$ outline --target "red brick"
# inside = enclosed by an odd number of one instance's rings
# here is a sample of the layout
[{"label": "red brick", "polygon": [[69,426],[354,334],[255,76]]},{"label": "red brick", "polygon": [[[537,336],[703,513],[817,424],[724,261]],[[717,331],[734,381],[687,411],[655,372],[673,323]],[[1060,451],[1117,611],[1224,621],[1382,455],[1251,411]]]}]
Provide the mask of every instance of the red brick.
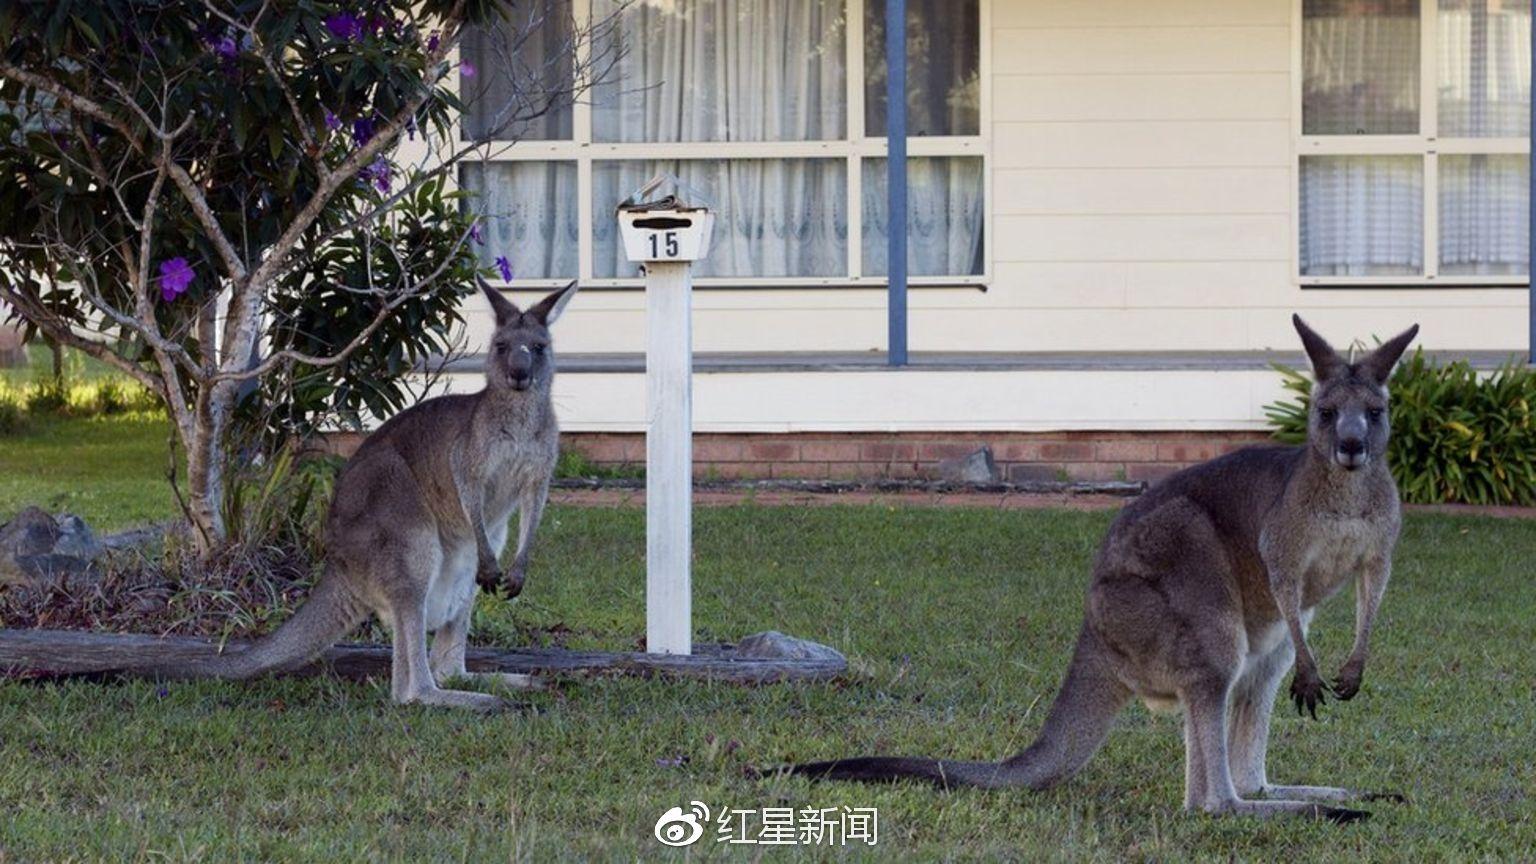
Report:
[{"label": "red brick", "polygon": [[1049,442],[1041,445],[1040,452],[1040,460],[1047,462],[1088,462],[1093,460],[1094,444],[1086,442]]},{"label": "red brick", "polygon": [[842,441],[833,442],[825,441],[811,441],[801,445],[801,459],[808,462],[854,462],[861,459],[861,446],[858,442]]},{"label": "red brick", "polygon": [[764,440],[747,443],[745,458],[749,461],[784,462],[799,460],[799,449],[797,444],[782,441]]},{"label": "red brick", "polygon": [[1055,467],[1037,463],[1017,463],[1009,466],[1006,473],[1008,481],[1012,483],[1053,482],[1061,480],[1062,476],[1061,470]]},{"label": "red brick", "polygon": [[1085,482],[1100,482],[1120,480],[1125,477],[1124,466],[1112,463],[1090,462],[1086,463],[1067,463],[1060,467],[1070,480]]},{"label": "red brick", "polygon": [[710,463],[708,473],[702,474],[695,467],[695,477],[712,477],[720,479],[764,479],[772,476],[772,463],[767,463],[738,462],[736,463]]},{"label": "red brick", "polygon": [[746,446],[744,441],[725,436],[711,436],[703,439],[695,438],[693,445],[694,460],[698,461],[719,462],[738,462],[744,459]]},{"label": "red brick", "polygon": [[1041,449],[1042,444],[1035,442],[1020,441],[1002,444],[995,449],[995,457],[997,461],[1006,463],[1025,462],[1042,462]]},{"label": "red brick", "polygon": [[772,477],[777,478],[812,479],[825,479],[828,475],[828,463],[806,462],[781,462],[772,465]]},{"label": "red brick", "polygon": [[960,443],[950,443],[928,442],[918,446],[918,460],[935,462],[947,459],[961,458],[969,455],[977,450],[979,445]]},{"label": "red brick", "polygon": [[1158,447],[1157,460],[1163,462],[1174,462],[1189,463],[1205,461],[1216,457],[1221,454],[1220,444],[1208,441],[1197,441],[1187,440],[1182,442],[1161,443]]},{"label": "red brick", "polygon": [[1096,460],[1103,462],[1145,462],[1156,461],[1158,446],[1155,441],[1120,440],[1098,441],[1094,449]]},{"label": "red brick", "polygon": [[867,479],[879,477],[884,466],[878,463],[858,462],[836,462],[827,464],[828,477],[832,479]]},{"label": "red brick", "polygon": [[1155,483],[1162,480],[1181,469],[1181,465],[1165,463],[1143,463],[1128,465],[1126,471],[1127,479]]},{"label": "red brick", "polygon": [[862,459],[866,461],[889,462],[901,461],[912,462],[917,459],[917,448],[915,444],[903,443],[880,442],[863,444]]}]

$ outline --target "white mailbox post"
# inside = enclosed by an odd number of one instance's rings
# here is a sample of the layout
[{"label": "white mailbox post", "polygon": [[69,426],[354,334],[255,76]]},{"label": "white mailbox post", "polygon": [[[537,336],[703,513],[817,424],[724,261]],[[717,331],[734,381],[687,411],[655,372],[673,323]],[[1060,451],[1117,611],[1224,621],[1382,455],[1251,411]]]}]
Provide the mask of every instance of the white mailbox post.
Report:
[{"label": "white mailbox post", "polygon": [[[649,204],[621,203],[618,212],[620,232],[628,260],[645,264],[648,336],[646,362],[648,388],[646,438],[647,448],[647,652],[691,655],[691,493],[692,489],[691,324],[692,262],[703,259],[708,252],[715,216],[706,208],[689,206],[671,196]],[[659,178],[636,194],[642,195],[659,184]]]}]

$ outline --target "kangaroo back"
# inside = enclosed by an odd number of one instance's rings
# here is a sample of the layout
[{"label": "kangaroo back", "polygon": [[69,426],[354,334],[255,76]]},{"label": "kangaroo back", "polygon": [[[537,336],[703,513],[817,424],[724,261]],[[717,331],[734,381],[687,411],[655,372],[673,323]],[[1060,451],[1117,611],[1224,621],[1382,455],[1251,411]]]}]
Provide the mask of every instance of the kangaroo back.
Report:
[{"label": "kangaroo back", "polygon": [[1114,719],[1129,698],[1131,692],[1115,677],[1105,655],[1105,647],[1085,622],[1066,675],[1037,739],[1024,751],[1002,762],[971,762],[909,757],[860,757],[790,766],[789,773],[823,779],[880,782],[908,779],[923,780],[944,788],[967,786],[986,788],[1022,786],[1038,790],[1048,788],[1076,774],[1099,749]]}]

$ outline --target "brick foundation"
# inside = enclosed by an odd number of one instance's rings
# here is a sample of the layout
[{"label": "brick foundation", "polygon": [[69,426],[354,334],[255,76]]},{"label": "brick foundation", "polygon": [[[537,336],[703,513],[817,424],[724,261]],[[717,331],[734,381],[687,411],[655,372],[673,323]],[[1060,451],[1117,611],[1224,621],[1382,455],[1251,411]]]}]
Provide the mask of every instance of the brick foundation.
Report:
[{"label": "brick foundation", "polygon": [[[964,456],[985,445],[990,446],[1004,480],[1012,482],[1067,480],[1157,480],[1182,467],[1270,438],[1263,432],[1045,432],[1037,433],[804,433],[694,434],[695,476],[721,478],[901,479],[934,477],[940,460]],[[562,433],[562,448],[581,453],[586,459],[603,466],[640,466],[646,458],[643,434],[578,433]]]}]

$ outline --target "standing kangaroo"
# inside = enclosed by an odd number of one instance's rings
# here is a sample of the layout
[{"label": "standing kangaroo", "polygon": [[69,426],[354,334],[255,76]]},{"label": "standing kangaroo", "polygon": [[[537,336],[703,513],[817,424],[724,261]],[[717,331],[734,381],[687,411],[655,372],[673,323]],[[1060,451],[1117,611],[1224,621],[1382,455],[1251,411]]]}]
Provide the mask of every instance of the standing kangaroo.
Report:
[{"label": "standing kangaroo", "polygon": [[[1290,693],[1298,709],[1313,713],[1328,689],[1344,701],[1359,692],[1373,622],[1388,581],[1401,518],[1397,490],[1384,458],[1389,436],[1387,381],[1397,360],[1418,331],[1417,324],[1356,363],[1348,363],[1298,317],[1293,320],[1313,365],[1315,381],[1305,446],[1248,448],[1176,473],[1125,508],[1109,529],[1095,562],[1083,625],[1064,682],[1035,743],[1001,764],[892,757],[856,758],[792,766],[790,772],[819,778],[876,781],[910,777],[947,785],[1047,788],[1073,775],[1097,752],[1114,718],[1134,695],[1157,709],[1183,707],[1186,752],[1185,807],[1214,813],[1295,814],[1348,821],[1367,818],[1367,812],[1317,803],[1386,797],[1333,787],[1273,785],[1266,776],[1266,752],[1271,710],[1284,673],[1295,663]],[[1331,688],[1324,683],[1304,637],[1314,610],[1353,577],[1357,580],[1354,647]]]},{"label": "standing kangaroo", "polygon": [[[477,584],[491,590],[501,581],[513,597],[520,593],[558,452],[558,428],[550,394],[555,365],[549,329],[578,290],[574,281],[524,312],[484,282],[480,283],[495,313],[495,328],[487,363],[487,387],[474,395],[446,395],[427,400],[393,417],[364,441],[338,477],[326,528],[326,571],[305,603],[277,630],[245,650],[168,671],[171,676],[242,679],[306,665],[373,613],[393,632],[392,697],[396,701],[493,710],[505,703],[490,694],[444,689],[439,685],[449,678],[466,677],[465,648]],[[521,512],[515,561],[503,580],[498,562],[513,511]],[[473,676],[524,688],[535,684],[527,675],[483,674]]]}]

